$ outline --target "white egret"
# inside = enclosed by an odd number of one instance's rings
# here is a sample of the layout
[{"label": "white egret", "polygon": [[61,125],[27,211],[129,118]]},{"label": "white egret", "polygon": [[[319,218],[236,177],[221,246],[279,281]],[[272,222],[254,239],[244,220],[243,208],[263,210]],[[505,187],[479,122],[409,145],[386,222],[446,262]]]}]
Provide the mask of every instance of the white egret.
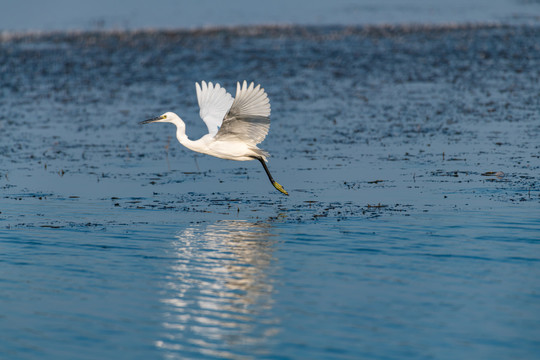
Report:
[{"label": "white egret", "polygon": [[196,90],[198,102],[200,109],[200,116],[207,126],[209,133],[195,141],[190,140],[186,135],[184,122],[179,116],[171,112],[167,112],[160,116],[140,122],[144,124],[158,122],[170,122],[177,126],[176,136],[179,142],[188,149],[220,158],[239,161],[259,160],[273,186],[283,194],[288,195],[284,188],[273,179],[266,164],[269,154],[256,146],[265,139],[269,130],[270,122],[270,104],[266,93],[258,84],[255,88],[253,82],[248,86],[245,80],[242,85],[238,82],[235,99],[223,88],[218,84],[207,83],[203,80],[200,85],[196,82]]}]

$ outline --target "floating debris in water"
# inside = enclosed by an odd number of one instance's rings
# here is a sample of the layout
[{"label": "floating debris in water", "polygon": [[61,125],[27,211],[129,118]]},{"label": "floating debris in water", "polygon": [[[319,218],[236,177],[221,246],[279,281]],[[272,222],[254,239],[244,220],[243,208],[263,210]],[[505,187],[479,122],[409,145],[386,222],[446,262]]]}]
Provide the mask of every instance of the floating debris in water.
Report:
[{"label": "floating debris in water", "polygon": [[505,176],[504,172],[500,171],[494,172],[496,171],[490,171],[480,174],[483,176],[494,176],[500,178],[504,177]]}]

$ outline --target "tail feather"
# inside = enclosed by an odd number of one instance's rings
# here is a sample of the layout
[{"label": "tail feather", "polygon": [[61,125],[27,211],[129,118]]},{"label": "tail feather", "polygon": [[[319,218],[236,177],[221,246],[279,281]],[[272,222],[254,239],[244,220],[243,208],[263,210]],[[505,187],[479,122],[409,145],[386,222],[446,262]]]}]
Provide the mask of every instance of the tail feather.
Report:
[{"label": "tail feather", "polygon": [[252,148],[253,151],[266,162],[268,162],[267,158],[271,156],[270,155],[268,152],[261,149],[254,147],[256,148]]}]

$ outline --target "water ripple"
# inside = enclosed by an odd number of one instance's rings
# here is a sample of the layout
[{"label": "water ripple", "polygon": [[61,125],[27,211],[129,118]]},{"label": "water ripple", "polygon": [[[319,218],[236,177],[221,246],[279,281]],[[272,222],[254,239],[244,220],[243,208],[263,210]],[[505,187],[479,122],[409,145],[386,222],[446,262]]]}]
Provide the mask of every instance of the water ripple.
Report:
[{"label": "water ripple", "polygon": [[271,232],[270,225],[243,221],[222,221],[212,225],[190,227],[178,234],[171,250],[177,258],[175,262],[170,268],[162,301],[166,307],[162,338],[155,342],[156,346],[167,352],[167,358],[183,358],[200,355],[219,358],[251,358],[247,354],[267,354],[268,339],[279,332],[279,319],[273,318],[270,314],[274,301],[272,297],[274,290],[273,281],[270,275],[276,272],[278,268],[273,253],[277,241]]}]

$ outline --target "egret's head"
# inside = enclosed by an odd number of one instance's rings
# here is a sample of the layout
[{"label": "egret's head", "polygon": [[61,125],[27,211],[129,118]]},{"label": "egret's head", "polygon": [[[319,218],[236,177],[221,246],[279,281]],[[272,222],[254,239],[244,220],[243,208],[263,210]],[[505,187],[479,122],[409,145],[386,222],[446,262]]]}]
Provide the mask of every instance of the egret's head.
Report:
[{"label": "egret's head", "polygon": [[173,122],[180,119],[177,115],[171,112],[166,112],[168,113],[165,113],[160,116],[146,120],[145,120],[139,123],[141,124],[146,124],[156,122]]}]

